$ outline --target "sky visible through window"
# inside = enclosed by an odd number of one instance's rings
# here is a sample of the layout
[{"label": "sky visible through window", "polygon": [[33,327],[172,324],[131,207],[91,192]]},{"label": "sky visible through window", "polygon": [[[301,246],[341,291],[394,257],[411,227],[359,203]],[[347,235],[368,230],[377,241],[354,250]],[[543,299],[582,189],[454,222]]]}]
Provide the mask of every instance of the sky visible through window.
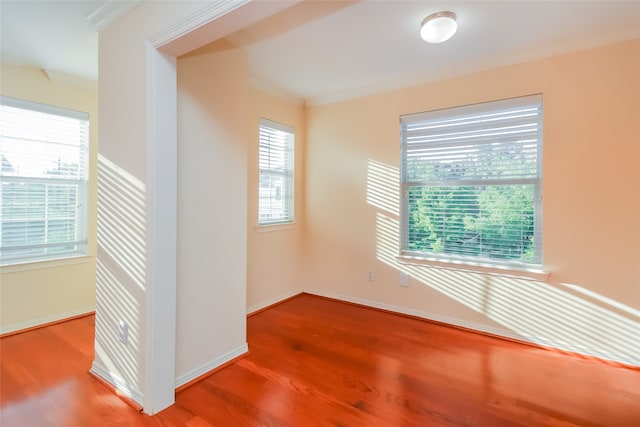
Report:
[{"label": "sky visible through window", "polygon": [[[38,177],[49,176],[53,170],[61,171],[61,165],[80,165],[79,152],[79,147],[82,142],[78,120],[34,111],[28,111],[8,106],[2,105],[0,123],[3,129],[0,144],[0,152],[3,164],[3,175],[16,175],[28,177]],[[66,175],[74,172],[66,168]]]}]

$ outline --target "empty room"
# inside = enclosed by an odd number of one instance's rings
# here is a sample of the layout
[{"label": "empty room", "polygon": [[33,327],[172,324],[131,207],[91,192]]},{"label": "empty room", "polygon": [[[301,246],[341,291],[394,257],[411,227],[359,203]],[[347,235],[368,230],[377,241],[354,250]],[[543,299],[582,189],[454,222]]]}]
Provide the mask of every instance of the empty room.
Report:
[{"label": "empty room", "polygon": [[321,1],[317,0],[159,1],[0,1],[2,64],[1,74],[0,425],[9,426],[640,426],[640,130],[640,1]]}]

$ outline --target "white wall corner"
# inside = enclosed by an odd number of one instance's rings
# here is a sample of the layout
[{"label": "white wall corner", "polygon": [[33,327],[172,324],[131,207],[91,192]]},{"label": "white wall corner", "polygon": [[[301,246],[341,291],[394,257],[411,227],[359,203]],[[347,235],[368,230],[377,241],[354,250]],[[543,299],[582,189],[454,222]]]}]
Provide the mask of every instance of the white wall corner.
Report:
[{"label": "white wall corner", "polygon": [[177,201],[177,105],[176,58],[158,51],[147,42],[147,168],[148,174],[147,235],[147,249],[146,336],[144,355],[145,367],[144,387],[146,398],[143,406],[145,413],[154,414],[173,404],[175,400],[174,390],[176,317]]},{"label": "white wall corner", "polygon": [[281,302],[294,296],[302,294],[305,291],[301,288],[299,288],[294,290],[286,292],[275,297],[269,299],[257,304],[255,304],[247,308],[247,315],[254,313],[270,306]]}]

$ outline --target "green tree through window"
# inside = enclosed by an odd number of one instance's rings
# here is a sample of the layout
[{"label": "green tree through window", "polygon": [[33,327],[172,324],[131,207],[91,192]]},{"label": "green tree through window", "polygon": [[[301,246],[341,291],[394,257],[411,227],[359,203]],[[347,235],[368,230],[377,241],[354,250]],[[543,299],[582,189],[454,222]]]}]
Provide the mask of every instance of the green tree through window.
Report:
[{"label": "green tree through window", "polygon": [[402,251],[404,255],[496,264],[512,264],[541,265],[541,209],[540,184],[542,112],[541,97],[534,96],[424,113],[402,117],[402,175],[403,197]]}]

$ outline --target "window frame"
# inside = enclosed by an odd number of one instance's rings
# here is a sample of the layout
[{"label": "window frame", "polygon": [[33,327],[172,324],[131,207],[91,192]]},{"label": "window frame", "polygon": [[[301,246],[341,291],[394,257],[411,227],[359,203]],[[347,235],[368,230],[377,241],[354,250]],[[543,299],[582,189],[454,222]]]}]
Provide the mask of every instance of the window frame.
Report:
[{"label": "window frame", "polygon": [[[442,266],[460,266],[464,269],[512,270],[546,275],[543,270],[542,207],[542,158],[543,136],[543,103],[542,94],[506,99],[405,115],[400,117],[401,163],[400,180],[400,224],[399,261],[406,263],[432,263]],[[470,255],[464,255],[414,250],[409,249],[410,219],[410,188],[415,187],[429,188],[425,183],[440,184],[438,186],[457,188],[479,186],[501,186],[529,184],[533,185],[533,234],[534,238],[533,247],[534,252],[533,261],[510,260]],[[406,125],[419,123],[423,121],[445,119],[449,117],[488,112],[513,107],[538,105],[537,149],[536,158],[536,177],[525,179],[520,178],[491,180],[482,178],[474,180],[464,179],[446,179],[446,181],[425,181],[420,184],[409,181],[407,174],[407,154]]]},{"label": "window frame", "polygon": [[[295,181],[295,132],[293,127],[268,119],[260,117],[259,121],[258,152],[258,227],[282,226],[294,223],[295,217]],[[265,199],[260,192],[264,188],[262,184],[265,178],[272,179],[284,179],[285,183],[281,191],[285,194],[280,194],[285,208],[278,217],[271,219],[262,217],[263,208],[262,204],[264,200],[274,201],[273,195]],[[285,157],[283,167],[263,167],[263,156],[270,156],[271,149],[282,150]],[[262,138],[265,132],[271,134],[275,134],[284,139],[285,147],[278,147]],[[270,152],[264,152],[265,147]],[[276,195],[275,202],[279,198]],[[270,160],[268,165],[271,166]]]},{"label": "window frame", "polygon": [[[25,138],[25,143],[37,144],[57,148],[58,163],[60,161],[62,145],[78,157],[77,176],[48,176],[43,172],[36,174],[0,171],[0,204],[2,204],[5,185],[18,184],[43,186],[44,190],[43,198],[44,210],[41,217],[37,216],[31,217],[26,213],[23,218],[3,218],[0,222],[0,266],[7,267],[46,261],[63,260],[88,256],[89,211],[90,117],[88,113],[6,96],[0,96],[0,107],[25,110],[27,114],[40,113],[65,119],[78,120],[77,144],[57,142],[52,139],[37,140]],[[43,222],[45,227],[42,236],[43,243],[27,243],[2,247],[3,226],[11,221],[34,221]],[[69,200],[59,208],[69,211],[66,217],[51,216],[49,203],[56,199],[50,199],[50,192],[57,190],[73,194],[74,209],[69,209]],[[48,226],[62,220],[73,225],[73,238],[57,242],[51,241],[52,237],[48,232]],[[21,137],[2,131],[2,138],[16,139]],[[32,155],[34,148],[24,150],[24,157]],[[27,197],[29,193],[22,190],[20,196]],[[20,255],[15,252],[26,251]]]}]

